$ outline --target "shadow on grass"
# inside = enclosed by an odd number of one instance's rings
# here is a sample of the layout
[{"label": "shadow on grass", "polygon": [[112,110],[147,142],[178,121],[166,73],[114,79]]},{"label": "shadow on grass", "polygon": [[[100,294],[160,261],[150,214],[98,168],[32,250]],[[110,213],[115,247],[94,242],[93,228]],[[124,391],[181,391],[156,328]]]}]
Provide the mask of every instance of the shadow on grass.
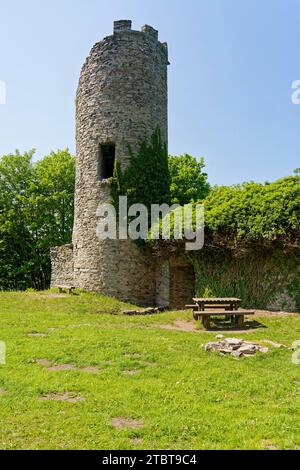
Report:
[{"label": "shadow on grass", "polygon": [[213,324],[207,331],[221,332],[225,331],[240,332],[258,329],[261,328],[267,328],[267,326],[255,320],[246,320],[244,326],[242,327],[237,327],[237,326],[223,320],[214,319]]}]

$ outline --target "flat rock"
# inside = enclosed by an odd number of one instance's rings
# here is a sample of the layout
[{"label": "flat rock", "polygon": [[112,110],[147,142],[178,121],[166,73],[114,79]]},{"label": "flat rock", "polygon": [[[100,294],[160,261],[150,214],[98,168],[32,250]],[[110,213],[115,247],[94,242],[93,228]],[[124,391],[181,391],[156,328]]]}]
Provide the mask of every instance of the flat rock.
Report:
[{"label": "flat rock", "polygon": [[231,346],[238,346],[242,344],[243,342],[243,340],[236,338],[226,338],[225,337],[224,342]]},{"label": "flat rock", "polygon": [[220,343],[216,342],[211,342],[207,343],[204,347],[205,351],[215,351],[219,349],[220,349]]},{"label": "flat rock", "polygon": [[125,315],[150,315],[158,313],[162,311],[162,308],[156,307],[154,308],[148,308],[140,310],[124,310],[123,313]]},{"label": "flat rock", "polygon": [[232,349],[230,348],[221,348],[220,351],[221,354],[230,354],[232,353]]},{"label": "flat rock", "polygon": [[233,350],[235,351],[232,351],[231,355],[236,358],[238,358],[244,355],[243,354],[243,353],[237,350]]},{"label": "flat rock", "polygon": [[229,354],[236,359],[240,357],[248,357],[253,356],[256,352],[267,353],[269,352],[269,348],[262,346],[258,343],[247,341],[243,341],[242,339],[234,338],[230,338],[220,339],[224,336],[219,334],[216,338],[221,340],[217,342],[209,342],[206,344],[204,346],[205,351],[219,351],[221,355],[225,355]]},{"label": "flat rock", "polygon": [[244,345],[246,346],[241,346],[237,351],[242,354],[245,355],[252,355],[256,353],[256,346],[254,345]]},{"label": "flat rock", "polygon": [[123,313],[125,315],[135,315],[139,313],[140,312],[138,312],[134,310],[124,310]]}]

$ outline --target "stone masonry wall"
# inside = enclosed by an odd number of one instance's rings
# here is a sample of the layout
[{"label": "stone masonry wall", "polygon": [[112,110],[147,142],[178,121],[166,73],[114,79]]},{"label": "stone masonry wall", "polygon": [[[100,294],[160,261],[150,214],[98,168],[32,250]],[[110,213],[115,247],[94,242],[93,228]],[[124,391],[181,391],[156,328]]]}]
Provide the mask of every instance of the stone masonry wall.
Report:
[{"label": "stone masonry wall", "polygon": [[172,256],[166,259],[158,258],[157,260],[156,273],[156,306],[166,306],[172,309],[184,309],[186,304],[191,304],[192,300],[195,295],[195,276],[193,267],[184,256]]},{"label": "stone masonry wall", "polygon": [[129,240],[125,241],[99,240],[96,235],[97,221],[96,212],[100,203],[110,202],[110,184],[108,180],[100,180],[98,172],[100,144],[115,144],[115,156],[124,168],[128,163],[128,144],[135,150],[140,140],[150,137],[157,126],[160,127],[162,137],[167,144],[167,76],[168,54],[166,44],[159,43],[157,30],[145,25],[140,32],[131,30],[131,22],[127,20],[115,22],[113,35],[105,38],[94,46],[82,69],[76,100],[76,138],[77,146],[75,208],[75,215],[73,235],[74,255],[74,284],[79,287],[112,295],[146,305],[154,303],[156,291],[155,282],[155,268],[151,256],[147,255]]},{"label": "stone masonry wall", "polygon": [[68,285],[72,286],[74,282],[74,277],[73,254],[73,245],[65,245],[60,247],[55,247],[51,249],[51,287],[54,287],[58,285]]},{"label": "stone masonry wall", "polygon": [[156,305],[162,307],[168,307],[170,302],[170,266],[168,258],[167,260],[158,260],[156,267]]},{"label": "stone masonry wall", "polygon": [[170,261],[170,300],[169,307],[172,309],[184,309],[185,305],[193,303],[192,299],[195,297],[195,276],[193,267],[191,264],[187,263],[185,259],[181,258],[172,258]]}]

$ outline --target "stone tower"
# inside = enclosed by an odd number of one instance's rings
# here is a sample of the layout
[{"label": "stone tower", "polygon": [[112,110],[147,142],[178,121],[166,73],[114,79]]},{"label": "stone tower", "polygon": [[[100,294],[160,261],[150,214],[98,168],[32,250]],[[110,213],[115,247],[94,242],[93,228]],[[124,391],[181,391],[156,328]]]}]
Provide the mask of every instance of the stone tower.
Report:
[{"label": "stone tower", "polygon": [[76,138],[77,142],[75,216],[73,235],[73,244],[51,249],[52,276],[51,286],[68,285],[109,295],[141,305],[160,305],[180,308],[191,301],[194,291],[194,273],[192,268],[184,257],[169,256],[166,251],[160,256],[153,256],[151,252],[138,247],[130,240],[100,240],[97,236],[97,209],[101,203],[110,202],[110,180],[116,159],[124,169],[129,162],[128,145],[135,149],[140,141],[149,138],[158,125],[163,139],[167,144],[168,133],[167,124],[168,101],[167,92],[167,76],[168,56],[167,45],[158,41],[158,32],[147,24],[139,31],[132,31],[131,21],[123,20],[114,22],[114,33],[101,41],[94,46],[82,69],[76,98]]},{"label": "stone tower", "polygon": [[110,184],[108,180],[113,174],[114,160],[118,160],[123,168],[128,164],[128,145],[136,148],[140,140],[150,137],[158,125],[163,139],[167,143],[167,76],[168,56],[167,45],[158,41],[158,32],[147,24],[139,31],[132,31],[131,21],[123,20],[114,22],[114,33],[101,41],[94,46],[82,69],[76,98],[76,139],[77,145],[75,215],[73,238],[74,283],[76,287],[100,292],[134,302],[153,305],[155,301],[155,270],[152,259],[131,241],[117,240],[99,240],[96,235],[97,218],[96,211],[100,203],[110,202]]}]

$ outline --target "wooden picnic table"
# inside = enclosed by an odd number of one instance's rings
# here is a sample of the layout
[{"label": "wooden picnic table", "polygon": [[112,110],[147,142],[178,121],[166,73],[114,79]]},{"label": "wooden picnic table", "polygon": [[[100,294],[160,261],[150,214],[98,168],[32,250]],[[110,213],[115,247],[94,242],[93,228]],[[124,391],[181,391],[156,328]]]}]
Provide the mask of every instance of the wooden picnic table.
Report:
[{"label": "wooden picnic table", "polygon": [[193,309],[193,315],[196,320],[202,320],[203,326],[208,329],[210,326],[210,322],[211,316],[225,316],[225,318],[230,319],[233,326],[244,327],[244,319],[245,315],[254,315],[256,312],[246,311],[240,309],[241,299],[237,298],[225,298],[194,298],[193,300],[196,304],[186,306]]},{"label": "wooden picnic table", "polygon": [[241,304],[241,299],[232,297],[233,298],[227,298],[223,297],[221,298],[193,298],[193,300],[198,307],[199,307],[199,311],[204,311],[207,309],[216,309],[223,308],[226,310],[238,310]]}]

